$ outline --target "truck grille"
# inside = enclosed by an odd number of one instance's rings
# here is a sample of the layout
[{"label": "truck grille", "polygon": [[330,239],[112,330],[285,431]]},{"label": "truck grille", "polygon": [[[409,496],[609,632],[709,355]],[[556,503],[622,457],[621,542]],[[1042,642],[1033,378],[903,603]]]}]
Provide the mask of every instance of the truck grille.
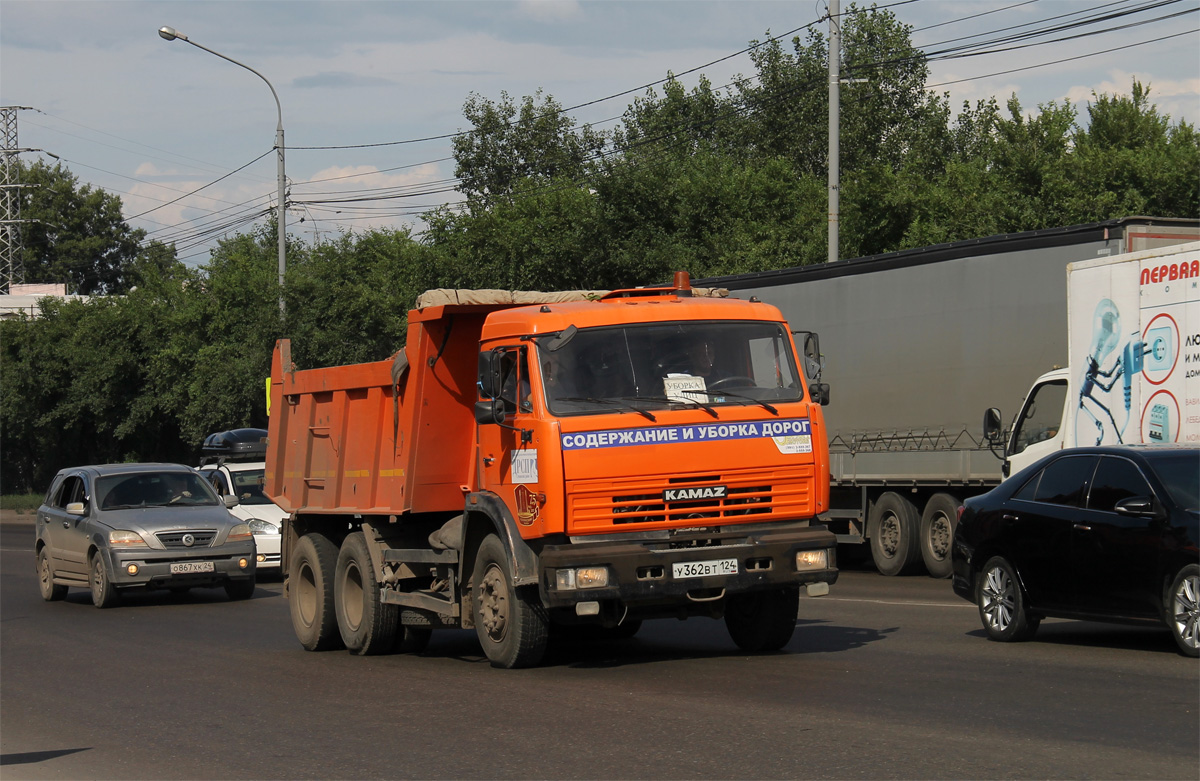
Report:
[{"label": "truck grille", "polygon": [[[177,531],[157,533],[156,536],[165,548],[207,547],[211,545],[216,535],[216,530],[183,530]],[[193,542],[190,546],[185,544],[184,539],[185,535],[191,535]]]},{"label": "truck grille", "polygon": [[[573,533],[595,533],[639,526],[683,526],[708,523],[752,522],[809,517],[815,514],[811,484],[813,472],[811,466],[785,470],[755,471],[749,474],[733,473],[634,479],[601,484],[583,480],[569,487],[569,530]],[[691,487],[722,486],[726,489],[722,497],[668,501],[663,498],[665,490]]]}]

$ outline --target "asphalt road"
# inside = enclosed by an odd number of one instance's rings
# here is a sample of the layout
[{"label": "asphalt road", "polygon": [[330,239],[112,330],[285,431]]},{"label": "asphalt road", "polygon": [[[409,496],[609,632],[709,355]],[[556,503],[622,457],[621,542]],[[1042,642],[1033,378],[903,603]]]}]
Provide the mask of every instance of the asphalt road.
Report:
[{"label": "asphalt road", "polygon": [[649,621],[634,640],[553,646],[545,666],[534,670],[500,671],[488,666],[471,631],[437,632],[425,655],[358,658],[344,652],[306,653],[293,637],[280,583],[264,583],[249,602],[229,602],[221,590],[198,590],[181,599],[161,593],[131,595],[115,610],[96,611],[85,591],[73,590],[63,602],[44,603],[36,590],[29,524],[0,525],[0,778],[16,779],[435,778],[1196,778],[1200,770],[1200,662],[1179,656],[1166,631],[1055,620],[1044,622],[1035,642],[1004,645],[984,640],[974,607],[954,597],[947,582],[921,577],[890,579],[865,571],[845,572],[828,597],[802,599],[797,633],[783,653],[745,656],[730,642],[721,621]]}]

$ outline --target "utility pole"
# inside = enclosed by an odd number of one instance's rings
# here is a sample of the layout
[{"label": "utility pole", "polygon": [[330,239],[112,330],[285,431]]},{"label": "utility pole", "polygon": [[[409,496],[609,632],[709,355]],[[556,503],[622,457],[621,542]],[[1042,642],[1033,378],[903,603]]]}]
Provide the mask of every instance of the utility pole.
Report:
[{"label": "utility pole", "polygon": [[28,107],[18,106],[0,107],[0,124],[3,134],[3,148],[0,152],[0,220],[0,292],[8,293],[13,285],[24,282],[20,233],[20,203],[19,190],[22,186],[18,179],[18,154],[24,150],[18,148],[17,112]]},{"label": "utility pole", "polygon": [[840,200],[839,196],[840,158],[840,73],[841,55],[840,4],[839,0],[829,0],[829,36],[828,59],[829,82],[828,121],[828,261],[833,262],[839,260],[839,220]]}]

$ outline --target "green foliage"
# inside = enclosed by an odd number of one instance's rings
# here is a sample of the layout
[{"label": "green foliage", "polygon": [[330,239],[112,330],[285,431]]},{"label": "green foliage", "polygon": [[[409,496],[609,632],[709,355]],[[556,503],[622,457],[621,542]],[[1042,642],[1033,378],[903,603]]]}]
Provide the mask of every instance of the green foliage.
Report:
[{"label": "green foliage", "polygon": [[24,281],[31,283],[67,283],[68,292],[87,295],[122,293],[130,286],[129,268],[139,253],[144,231],[130,229],[122,217],[120,199],[101,190],[78,184],[77,178],[59,164],[51,167],[39,160],[28,166],[17,159],[17,180],[28,186],[20,188],[19,194],[22,219],[30,221],[22,226]]}]

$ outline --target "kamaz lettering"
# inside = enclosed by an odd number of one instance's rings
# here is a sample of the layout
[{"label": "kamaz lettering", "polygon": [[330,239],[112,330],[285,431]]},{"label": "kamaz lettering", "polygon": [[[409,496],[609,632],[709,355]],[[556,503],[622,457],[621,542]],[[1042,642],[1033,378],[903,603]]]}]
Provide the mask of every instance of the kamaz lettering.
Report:
[{"label": "kamaz lettering", "polygon": [[663,490],[663,500],[667,502],[725,498],[727,490],[726,486],[708,486],[699,487],[672,489]]}]

